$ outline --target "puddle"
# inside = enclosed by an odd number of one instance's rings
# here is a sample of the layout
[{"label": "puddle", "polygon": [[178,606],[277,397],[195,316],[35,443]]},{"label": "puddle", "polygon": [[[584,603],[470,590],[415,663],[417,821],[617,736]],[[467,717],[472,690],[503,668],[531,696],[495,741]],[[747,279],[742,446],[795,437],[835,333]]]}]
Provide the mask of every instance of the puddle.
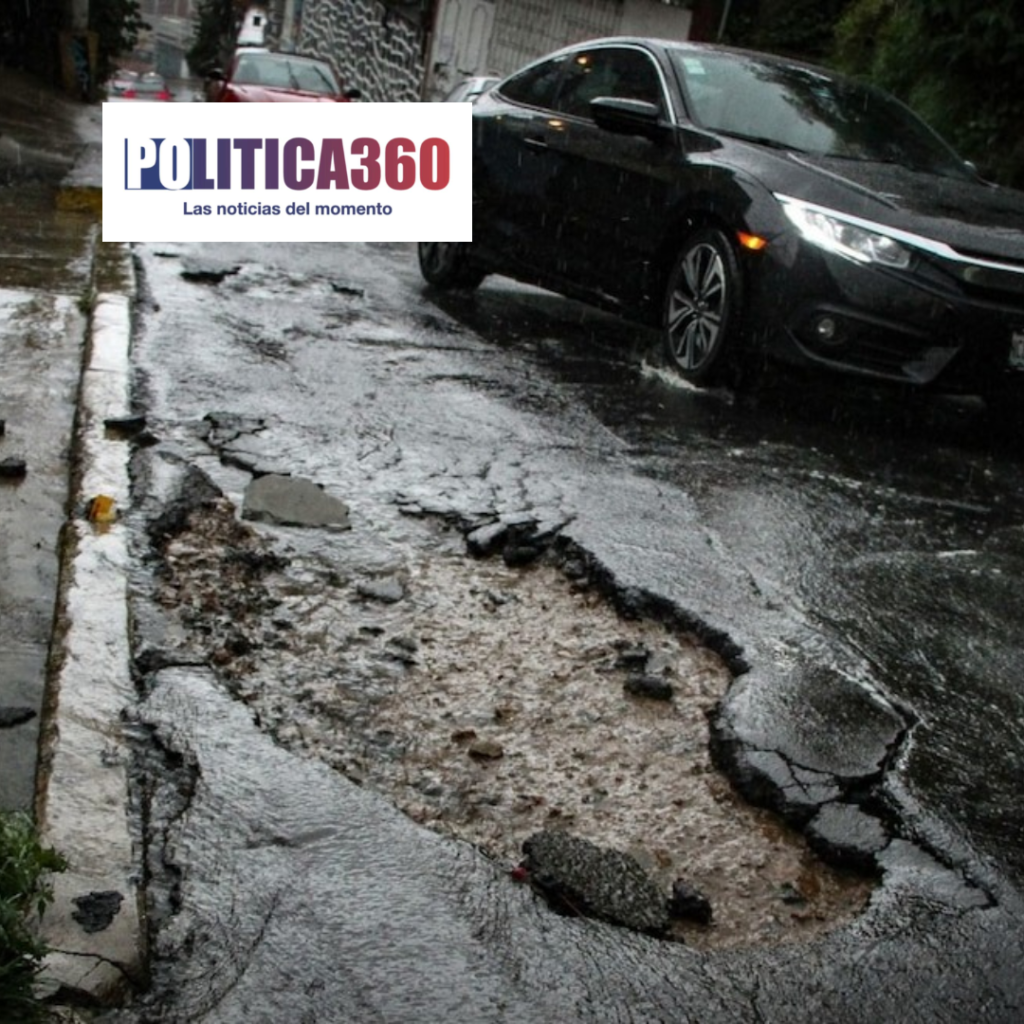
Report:
[{"label": "puddle", "polygon": [[[711,926],[677,923],[673,935],[698,948],[726,948],[793,941],[815,936],[854,919],[871,896],[873,881],[831,869],[772,814],[748,806],[709,761],[707,715],[731,681],[719,656],[658,622],[624,621],[586,579],[570,579],[552,564],[510,569],[500,559],[474,560],[463,553],[461,535],[425,523],[419,555],[405,555],[384,578],[370,580],[355,568],[293,553],[283,563],[225,502],[196,519],[169,544],[157,594],[162,604],[179,609],[195,648],[217,667],[232,692],[251,707],[261,727],[290,749],[321,759],[357,782],[385,794],[405,813],[424,826],[471,843],[511,869],[520,861],[523,839],[542,828],[564,828],[595,843],[633,853],[668,894],[677,878],[705,893],[715,910]],[[631,695],[626,689],[630,667],[645,650],[647,671],[672,685],[669,701]]]}]

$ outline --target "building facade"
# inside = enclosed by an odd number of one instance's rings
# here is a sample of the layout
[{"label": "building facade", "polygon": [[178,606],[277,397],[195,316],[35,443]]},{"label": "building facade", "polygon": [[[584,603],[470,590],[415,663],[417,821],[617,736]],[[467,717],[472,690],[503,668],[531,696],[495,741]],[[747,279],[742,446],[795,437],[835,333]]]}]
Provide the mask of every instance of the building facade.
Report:
[{"label": "building facade", "polygon": [[598,36],[628,34],[689,38],[692,14],[687,0],[563,0],[555,5],[546,0],[312,0],[302,0],[300,22],[288,17],[289,5],[293,11],[297,0],[275,0],[270,20],[278,36],[296,39],[296,48],[331,61],[346,85],[359,88],[367,101],[404,101],[441,98],[460,77],[476,74],[505,74],[555,48]]},{"label": "building facade", "polygon": [[149,66],[170,80],[187,77],[189,73],[185,57],[192,43],[194,31],[194,0],[139,0],[140,13],[150,29],[141,34],[136,48],[135,61],[125,61],[129,65],[137,64],[137,69]]}]

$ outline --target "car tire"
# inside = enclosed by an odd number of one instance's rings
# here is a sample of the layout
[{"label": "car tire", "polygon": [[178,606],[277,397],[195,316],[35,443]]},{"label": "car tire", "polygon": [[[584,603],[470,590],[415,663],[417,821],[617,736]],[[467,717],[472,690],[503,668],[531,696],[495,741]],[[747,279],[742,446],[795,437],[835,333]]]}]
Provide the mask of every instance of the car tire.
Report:
[{"label": "car tire", "polygon": [[469,258],[467,245],[463,243],[422,242],[418,243],[418,257],[421,274],[430,285],[442,289],[475,289],[487,275],[472,264]]},{"label": "car tire", "polygon": [[716,228],[702,228],[690,235],[671,266],[665,293],[662,326],[665,357],[672,370],[694,384],[710,385],[731,383],[736,371],[737,337],[743,302],[743,281],[735,250],[726,235]]}]

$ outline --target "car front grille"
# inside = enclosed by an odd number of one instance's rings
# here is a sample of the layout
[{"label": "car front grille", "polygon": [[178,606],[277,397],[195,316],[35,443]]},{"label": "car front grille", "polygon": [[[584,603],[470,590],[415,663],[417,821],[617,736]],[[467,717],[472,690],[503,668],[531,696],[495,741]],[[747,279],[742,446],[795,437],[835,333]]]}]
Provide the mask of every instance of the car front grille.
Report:
[{"label": "car front grille", "polygon": [[943,268],[955,278],[966,295],[1002,307],[1009,307],[1016,310],[1024,310],[1024,261],[1009,260],[978,253],[959,253],[961,260],[941,260]]}]

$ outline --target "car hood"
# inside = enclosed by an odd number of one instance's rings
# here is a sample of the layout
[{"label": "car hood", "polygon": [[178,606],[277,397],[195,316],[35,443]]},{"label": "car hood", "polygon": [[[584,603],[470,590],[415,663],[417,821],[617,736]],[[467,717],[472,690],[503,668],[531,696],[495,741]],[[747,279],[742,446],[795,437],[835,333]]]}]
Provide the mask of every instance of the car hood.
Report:
[{"label": "car hood", "polygon": [[238,101],[247,102],[340,102],[340,97],[316,93],[269,87],[257,85],[231,85],[230,88]]},{"label": "car hood", "polygon": [[898,165],[766,150],[757,146],[757,159],[751,159],[752,146],[733,143],[728,147],[735,152],[741,148],[747,151],[738,161],[770,191],[778,192],[946,243],[961,252],[1024,261],[1024,192],[1003,188],[978,179],[956,179],[920,172]]}]

